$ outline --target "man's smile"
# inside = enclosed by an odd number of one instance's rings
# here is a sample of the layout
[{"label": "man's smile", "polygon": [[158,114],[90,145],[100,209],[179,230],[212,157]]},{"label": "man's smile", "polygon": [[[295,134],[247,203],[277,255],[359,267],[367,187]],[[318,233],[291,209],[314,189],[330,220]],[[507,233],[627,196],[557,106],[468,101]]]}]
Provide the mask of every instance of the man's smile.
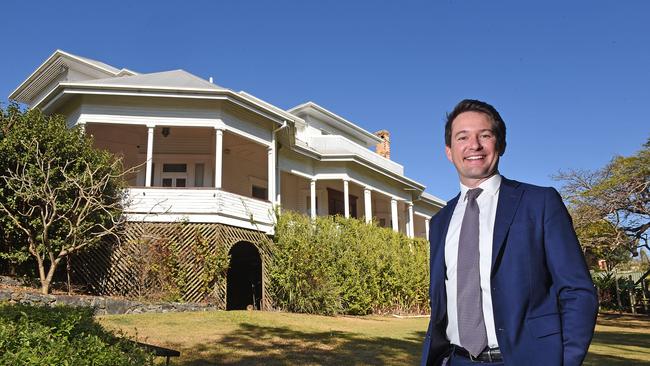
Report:
[{"label": "man's smile", "polygon": [[472,155],[474,156],[469,156],[465,157],[465,160],[481,160],[485,158],[485,155]]}]

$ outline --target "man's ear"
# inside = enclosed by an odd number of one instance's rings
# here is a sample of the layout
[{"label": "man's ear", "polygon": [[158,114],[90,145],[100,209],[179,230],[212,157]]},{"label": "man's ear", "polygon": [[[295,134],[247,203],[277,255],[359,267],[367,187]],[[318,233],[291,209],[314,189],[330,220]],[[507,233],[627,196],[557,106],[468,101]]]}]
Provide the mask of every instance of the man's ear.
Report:
[{"label": "man's ear", "polygon": [[445,153],[449,161],[453,163],[452,157],[451,150],[450,146],[445,145]]}]

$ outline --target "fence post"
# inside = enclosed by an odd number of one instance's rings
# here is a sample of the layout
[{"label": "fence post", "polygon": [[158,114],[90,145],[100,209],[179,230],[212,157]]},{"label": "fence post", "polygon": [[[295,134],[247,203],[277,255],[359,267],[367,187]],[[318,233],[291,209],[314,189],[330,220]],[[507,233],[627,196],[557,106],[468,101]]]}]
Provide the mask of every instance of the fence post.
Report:
[{"label": "fence post", "polygon": [[[632,314],[636,314],[635,306],[636,302],[635,295],[635,287],[633,286],[632,288],[628,290],[629,294],[630,301],[630,305]],[[629,278],[630,284],[631,282],[634,286],[634,280],[633,282],[632,277],[630,274]]]},{"label": "fence post", "polygon": [[622,304],[620,294],[620,290],[617,273],[614,273],[615,280],[616,292],[617,301],[618,309],[619,313],[622,313]]},{"label": "fence post", "polygon": [[645,314],[648,314],[648,299],[646,293],[646,288],[647,284],[644,278],[641,282],[642,288],[642,290],[643,306]]}]

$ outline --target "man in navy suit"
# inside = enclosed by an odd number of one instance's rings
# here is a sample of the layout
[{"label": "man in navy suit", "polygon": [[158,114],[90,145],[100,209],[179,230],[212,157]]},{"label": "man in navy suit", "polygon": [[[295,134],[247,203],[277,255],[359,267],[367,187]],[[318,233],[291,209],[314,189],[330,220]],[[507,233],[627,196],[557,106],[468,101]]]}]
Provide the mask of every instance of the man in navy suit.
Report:
[{"label": "man in navy suit", "polygon": [[430,220],[430,286],[431,318],[423,349],[422,365],[471,365],[475,364],[529,366],[581,365],[593,336],[598,304],[597,296],[567,210],[555,189],[536,186],[507,179],[499,174],[498,163],[506,148],[506,127],[500,115],[492,105],[476,100],[462,100],[448,116],[445,128],[446,155],[456,168],[460,180],[461,192]]}]

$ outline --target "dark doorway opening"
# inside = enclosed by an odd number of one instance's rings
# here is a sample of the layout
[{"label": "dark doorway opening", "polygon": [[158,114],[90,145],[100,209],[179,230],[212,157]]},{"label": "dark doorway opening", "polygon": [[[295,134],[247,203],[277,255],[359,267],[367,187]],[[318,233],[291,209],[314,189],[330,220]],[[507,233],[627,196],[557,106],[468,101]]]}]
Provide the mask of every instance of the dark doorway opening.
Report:
[{"label": "dark doorway opening", "polygon": [[244,310],[250,305],[259,311],[260,307],[262,294],[262,263],[260,255],[257,249],[253,244],[246,242],[239,242],[232,247],[230,251],[230,265],[227,274],[227,299],[226,310]]},{"label": "dark doorway opening", "polygon": [[[339,215],[343,216],[345,208],[344,199],[344,193],[340,191],[331,188],[327,188],[328,194],[328,215]],[[349,205],[350,217],[357,218],[357,197],[353,195],[349,194]]]}]

